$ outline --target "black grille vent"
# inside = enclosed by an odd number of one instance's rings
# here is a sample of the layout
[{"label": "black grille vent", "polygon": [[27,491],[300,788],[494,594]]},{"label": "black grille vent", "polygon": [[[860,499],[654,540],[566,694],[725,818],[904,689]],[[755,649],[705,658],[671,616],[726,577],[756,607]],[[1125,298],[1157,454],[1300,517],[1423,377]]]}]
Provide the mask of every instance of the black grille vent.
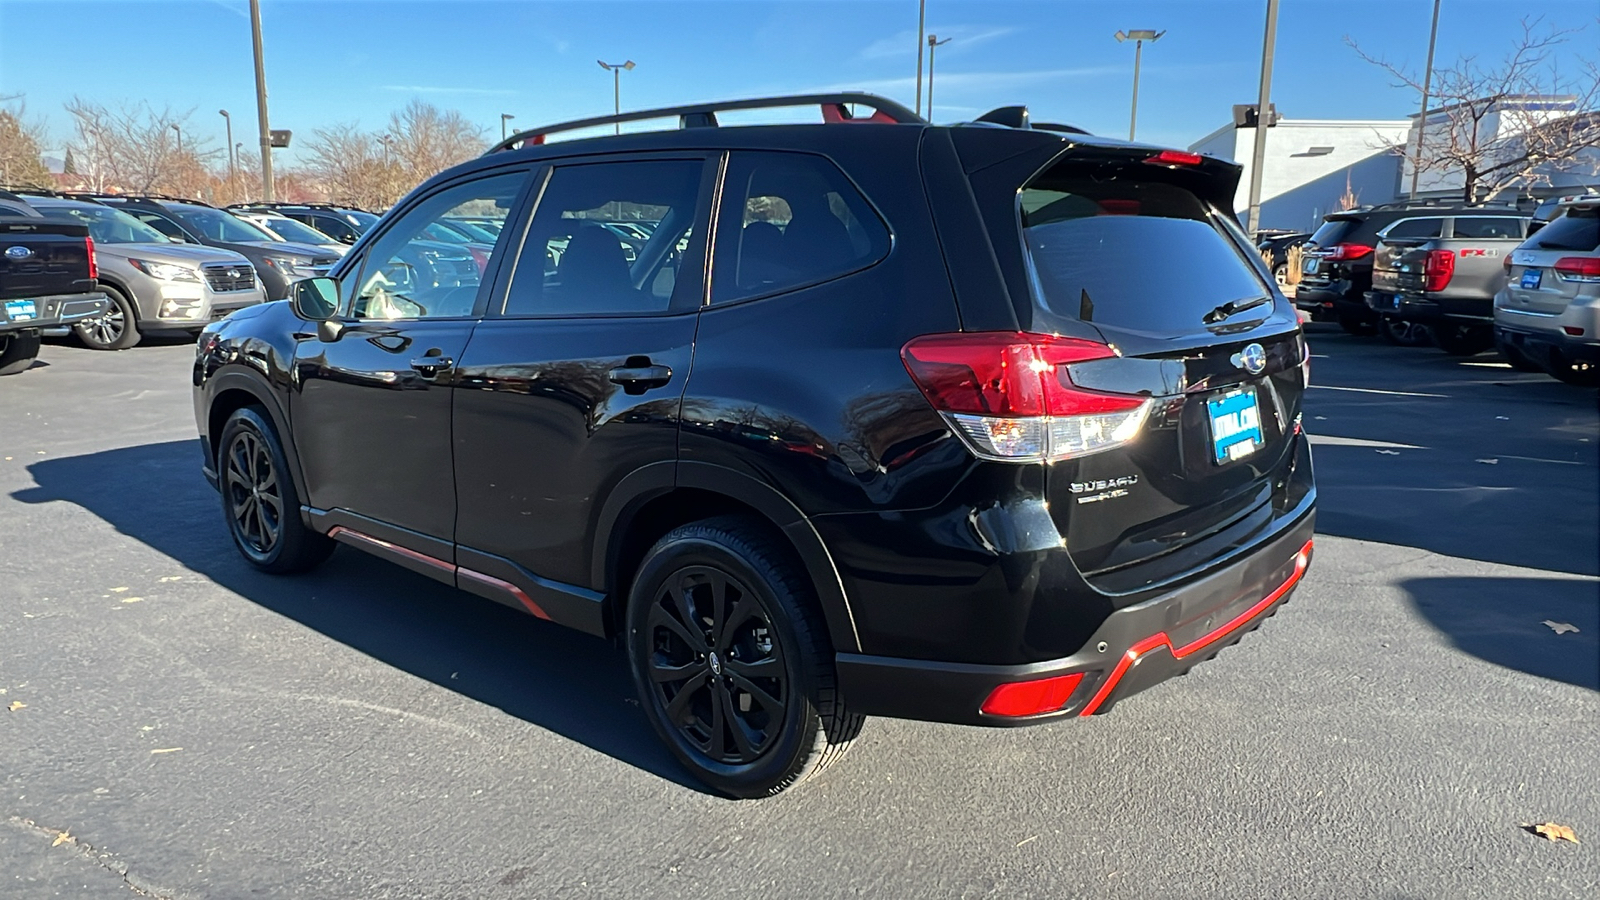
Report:
[{"label": "black grille vent", "polygon": [[235,265],[208,265],[202,268],[204,275],[212,290],[219,293],[249,290],[255,288],[255,272],[249,264],[243,263]]}]

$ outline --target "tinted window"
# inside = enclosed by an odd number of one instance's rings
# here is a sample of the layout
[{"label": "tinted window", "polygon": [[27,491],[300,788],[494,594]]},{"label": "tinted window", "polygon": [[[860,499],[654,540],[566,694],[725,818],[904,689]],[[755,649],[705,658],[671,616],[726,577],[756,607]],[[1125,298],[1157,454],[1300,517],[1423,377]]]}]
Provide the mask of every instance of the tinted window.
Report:
[{"label": "tinted window", "polygon": [[1584,252],[1593,252],[1600,249],[1600,208],[1579,209],[1573,208],[1544,227],[1531,242],[1531,247],[1536,249],[1569,250]]},{"label": "tinted window", "polygon": [[91,236],[96,242],[102,244],[127,243],[167,243],[166,236],[139,220],[121,211],[103,207],[66,205],[42,207],[54,215],[67,215],[82,221],[89,226]]},{"label": "tinted window", "polygon": [[[522,245],[504,311],[505,315],[575,315],[660,312],[668,310],[677,292],[681,305],[693,305],[702,283],[697,266],[682,268],[691,253],[692,230],[695,226],[705,164],[699,160],[662,160],[564,166],[553,170]],[[608,227],[617,222],[645,224],[651,234],[646,241],[624,235],[629,232]]]},{"label": "tinted window", "polygon": [[351,314],[359,318],[398,319],[467,316],[473,312],[484,274],[499,244],[492,248],[439,243],[426,237],[431,226],[444,216],[469,214],[505,218],[525,180],[526,172],[515,172],[472,181],[435,193],[397,219],[378,239],[367,254]]},{"label": "tinted window", "polygon": [[154,213],[140,211],[132,213],[137,219],[163,235],[167,237],[175,237],[185,240],[189,240],[188,236],[178,224],[162,215]]},{"label": "tinted window", "polygon": [[1413,238],[1433,238],[1441,236],[1442,232],[1443,218],[1418,218],[1398,221],[1394,223],[1384,232],[1384,237],[1400,239]]},{"label": "tinted window", "polygon": [[1454,221],[1454,237],[1474,239],[1519,239],[1523,237],[1525,220],[1509,217],[1457,217]]},{"label": "tinted window", "polygon": [[1328,248],[1345,240],[1347,235],[1354,231],[1358,223],[1349,219],[1336,219],[1326,221],[1315,231],[1309,241],[1320,248]]},{"label": "tinted window", "polygon": [[854,272],[883,258],[889,250],[889,230],[858,191],[831,162],[816,156],[787,153],[735,153],[725,180],[712,293],[713,303],[724,303],[809,285]]},{"label": "tinted window", "polygon": [[1046,175],[1021,192],[1022,222],[1040,301],[1058,315],[1140,332],[1189,333],[1203,327],[1202,317],[1224,303],[1270,297],[1268,286],[1196,195],[1174,185],[1125,179],[1096,179]]},{"label": "tinted window", "polygon": [[353,243],[359,234],[348,224],[333,216],[314,215],[306,217],[310,220],[309,224],[317,230],[334,238],[341,241]]},{"label": "tinted window", "polygon": [[174,216],[205,239],[226,242],[256,242],[273,240],[272,236],[264,232],[256,226],[221,210],[196,207],[177,207],[173,211]]}]

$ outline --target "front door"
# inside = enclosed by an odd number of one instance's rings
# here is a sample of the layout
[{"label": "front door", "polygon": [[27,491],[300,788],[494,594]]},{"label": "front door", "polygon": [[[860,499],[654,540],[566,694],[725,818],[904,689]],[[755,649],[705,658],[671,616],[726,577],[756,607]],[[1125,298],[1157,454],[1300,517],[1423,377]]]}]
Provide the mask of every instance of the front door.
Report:
[{"label": "front door", "polygon": [[550,171],[502,302],[486,314],[457,370],[455,469],[459,501],[457,539],[460,564],[549,597],[543,612],[565,624],[596,631],[598,606],[571,603],[574,587],[602,590],[590,577],[595,522],[609,490],[622,478],[648,466],[665,464],[668,483],[676,460],[679,407],[691,366],[697,312],[703,299],[706,233],[716,162],[700,154],[557,165]]},{"label": "front door", "polygon": [[522,167],[452,185],[421,199],[386,226],[361,259],[346,267],[340,290],[346,296],[342,331],[334,341],[303,335],[296,349],[296,391],[290,404],[293,431],[312,507],[354,514],[390,526],[377,536],[435,556],[449,557],[456,513],[451,450],[452,395],[492,272],[492,254],[432,242],[420,236],[429,225],[451,215],[493,215],[504,218],[512,211],[529,174]]}]

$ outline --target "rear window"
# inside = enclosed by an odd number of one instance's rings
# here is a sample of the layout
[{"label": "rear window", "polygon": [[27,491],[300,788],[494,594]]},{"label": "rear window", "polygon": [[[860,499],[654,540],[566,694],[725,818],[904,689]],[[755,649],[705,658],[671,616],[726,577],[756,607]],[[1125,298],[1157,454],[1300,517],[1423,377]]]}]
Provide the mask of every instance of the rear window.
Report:
[{"label": "rear window", "polygon": [[1454,221],[1454,237],[1472,239],[1519,239],[1524,236],[1524,219],[1509,217],[1457,217]]},{"label": "rear window", "polygon": [[1199,198],[1185,189],[1167,184],[1116,179],[1098,180],[1047,175],[1020,193],[1024,235],[1041,302],[1058,315],[1128,330],[1159,333],[1189,333],[1203,326],[1202,317],[1223,304],[1271,296],[1265,283]]},{"label": "rear window", "polygon": [[1359,223],[1348,219],[1337,219],[1324,222],[1313,234],[1309,241],[1320,248],[1327,248],[1344,241],[1347,234],[1351,233]]},{"label": "rear window", "polygon": [[1435,238],[1441,236],[1443,220],[1439,218],[1419,218],[1397,221],[1382,232],[1385,239]]},{"label": "rear window", "polygon": [[1526,245],[1533,249],[1564,250],[1583,252],[1593,252],[1600,248],[1600,209],[1591,208],[1587,209],[1569,209],[1565,215],[1554,220],[1543,228]]}]

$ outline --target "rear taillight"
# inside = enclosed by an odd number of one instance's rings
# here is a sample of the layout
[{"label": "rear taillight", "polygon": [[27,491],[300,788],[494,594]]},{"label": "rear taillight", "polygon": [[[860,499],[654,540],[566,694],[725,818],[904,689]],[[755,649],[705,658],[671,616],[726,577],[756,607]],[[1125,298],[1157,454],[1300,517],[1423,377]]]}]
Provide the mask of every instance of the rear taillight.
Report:
[{"label": "rear taillight", "polygon": [[1435,292],[1443,290],[1449,283],[1453,277],[1456,260],[1455,252],[1448,250],[1430,250],[1426,259],[1424,287],[1424,292]]},{"label": "rear taillight", "polygon": [[1558,276],[1565,280],[1589,283],[1600,282],[1600,257],[1565,257],[1557,260],[1553,267]]},{"label": "rear taillight", "polygon": [[1200,165],[1204,159],[1201,155],[1184,151],[1170,150],[1165,150],[1146,159],[1147,163],[1162,165],[1174,165],[1193,166]]},{"label": "rear taillight", "polygon": [[1081,339],[1017,332],[931,334],[913,339],[902,349],[902,359],[919,389],[974,454],[989,461],[1044,462],[1083,456],[1125,444],[1137,437],[1151,405],[1148,396],[1101,392],[1076,386],[1070,376],[1071,365],[1118,356],[1109,345]]},{"label": "rear taillight", "polygon": [[94,244],[92,236],[85,236],[87,260],[88,258],[88,276],[90,280],[97,280],[98,276],[98,270]]},{"label": "rear taillight", "polygon": [[981,712],[990,715],[1012,717],[1028,716],[1057,711],[1065,706],[1084,677],[1084,673],[1080,672],[1054,677],[999,685],[990,694],[981,706]]},{"label": "rear taillight", "polygon": [[474,247],[469,247],[468,251],[476,267],[478,275],[482,276],[486,270],[490,257],[490,253],[480,248]]},{"label": "rear taillight", "polygon": [[1513,266],[1512,257],[1508,254],[1503,259],[1502,265],[1505,272],[1509,274]]},{"label": "rear taillight", "polygon": [[1351,260],[1361,258],[1372,253],[1374,249],[1372,246],[1352,243],[1339,243],[1330,248],[1325,258],[1333,260]]}]

